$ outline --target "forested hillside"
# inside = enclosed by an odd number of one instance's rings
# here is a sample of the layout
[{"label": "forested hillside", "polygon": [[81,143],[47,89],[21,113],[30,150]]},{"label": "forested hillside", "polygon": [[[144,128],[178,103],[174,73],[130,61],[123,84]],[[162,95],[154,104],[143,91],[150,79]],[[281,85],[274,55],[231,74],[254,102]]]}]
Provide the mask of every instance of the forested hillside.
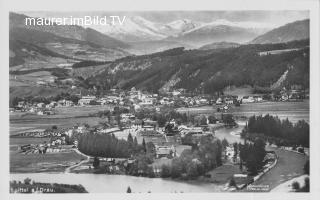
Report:
[{"label": "forested hillside", "polygon": [[[83,82],[85,87],[91,87],[95,86],[99,89],[109,89],[115,87],[126,89],[134,87],[155,92],[163,90],[168,90],[176,88],[183,88],[189,91],[195,91],[207,93],[212,93],[221,90],[227,86],[232,85],[238,86],[245,85],[269,87],[274,83],[288,70],[287,76],[282,84],[287,85],[299,84],[308,89],[309,85],[309,40],[302,40],[288,43],[274,44],[266,44],[262,45],[258,44],[245,45],[235,48],[221,50],[185,50],[182,48],[178,48],[158,53],[141,56],[134,56],[123,58],[105,65],[105,70],[98,74],[87,79]],[[267,53],[272,50],[287,50],[274,53]],[[260,55],[261,51],[266,53]]]}]

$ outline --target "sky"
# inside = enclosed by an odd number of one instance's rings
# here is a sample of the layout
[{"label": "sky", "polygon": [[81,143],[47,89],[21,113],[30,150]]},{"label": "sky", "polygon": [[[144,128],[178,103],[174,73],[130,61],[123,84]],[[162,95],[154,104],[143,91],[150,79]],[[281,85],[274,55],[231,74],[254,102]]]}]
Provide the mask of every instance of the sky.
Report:
[{"label": "sky", "polygon": [[103,16],[118,15],[122,16],[124,15],[128,17],[133,16],[140,16],[144,18],[153,22],[166,23],[181,19],[189,19],[194,21],[203,22],[210,22],[223,19],[234,22],[253,22],[270,24],[272,26],[277,27],[295,21],[309,18],[309,11],[288,10],[278,11],[280,10],[272,11],[266,11],[262,10],[252,11],[254,10],[246,11],[242,10],[240,11],[133,11],[135,12],[129,11],[118,11],[110,12],[106,11],[82,12],[52,12],[54,11],[47,12],[35,11],[19,12],[30,16],[37,17],[78,17],[86,15],[95,16]]}]

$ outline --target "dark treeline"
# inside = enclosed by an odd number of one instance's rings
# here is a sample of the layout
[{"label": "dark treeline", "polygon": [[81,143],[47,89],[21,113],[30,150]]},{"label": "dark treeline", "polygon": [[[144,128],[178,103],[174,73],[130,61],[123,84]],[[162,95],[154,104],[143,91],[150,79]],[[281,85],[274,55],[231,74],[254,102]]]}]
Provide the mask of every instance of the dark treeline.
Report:
[{"label": "dark treeline", "polygon": [[93,66],[103,65],[111,62],[109,61],[93,61],[89,60],[87,61],[82,61],[74,64],[73,63],[72,68],[76,69],[77,68],[79,68]]},{"label": "dark treeline", "polygon": [[278,145],[291,146],[301,145],[305,147],[309,147],[309,125],[305,120],[301,120],[294,124],[287,119],[285,120],[281,120],[277,117],[269,115],[263,116],[254,116],[250,117],[248,123],[243,132],[241,136],[245,136],[245,133],[249,133],[246,136],[250,138],[256,137],[256,134],[259,134],[266,138],[269,142],[274,143]]},{"label": "dark treeline", "polygon": [[100,134],[88,132],[87,133],[79,134],[77,137],[78,143],[78,147],[81,152],[85,154],[97,157],[116,158],[128,158],[140,152],[145,148],[143,145],[139,145],[136,138],[133,138],[130,133],[127,140],[120,139],[116,138],[114,134]]}]

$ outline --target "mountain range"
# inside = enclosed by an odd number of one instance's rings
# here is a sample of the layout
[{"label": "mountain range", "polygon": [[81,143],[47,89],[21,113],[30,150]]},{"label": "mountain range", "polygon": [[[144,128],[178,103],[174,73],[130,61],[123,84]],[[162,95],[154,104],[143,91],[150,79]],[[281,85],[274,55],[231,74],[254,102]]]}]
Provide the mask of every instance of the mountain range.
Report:
[{"label": "mountain range", "polygon": [[187,19],[176,20],[168,23],[155,23],[138,16],[127,17],[123,25],[112,25],[110,24],[106,26],[102,25],[98,26],[96,25],[91,27],[101,32],[123,41],[138,43],[136,42],[155,41],[164,40],[172,42],[179,42],[186,45],[197,47],[214,42],[226,41],[242,43],[249,41],[259,35],[271,29],[269,25],[246,22],[238,23],[232,22],[225,20],[218,20],[208,23],[194,21]]},{"label": "mountain range", "polygon": [[[9,20],[10,20],[9,31],[11,57],[10,58],[10,67],[17,63],[22,64],[26,61],[30,60],[26,51],[29,49],[30,45],[36,46],[47,51],[52,51],[51,55],[58,55],[63,54],[64,56],[73,60],[98,60],[102,61],[107,60],[113,60],[121,57],[131,55],[123,49],[130,46],[124,42],[123,42],[108,36],[90,28],[85,28],[80,26],[60,25],[47,26],[33,25],[25,25],[25,18],[28,16],[14,13],[10,13]],[[21,47],[26,50],[24,54],[16,54],[21,55],[25,57],[16,57],[14,53],[21,51],[21,49],[15,49],[18,46],[10,43],[18,43],[15,41],[18,41]],[[42,54],[42,51],[39,51],[38,54]],[[25,45],[25,49],[21,46],[21,45]]]},{"label": "mountain range", "polygon": [[249,43],[256,44],[277,43],[289,42],[289,41],[305,39],[309,38],[309,31],[310,23],[309,19],[305,19],[307,20],[296,21],[292,23],[287,24],[278,28],[276,28],[264,34],[263,34],[256,38],[252,41]]},{"label": "mountain range", "polygon": [[[278,86],[298,84],[308,87],[309,65],[308,61],[309,49],[309,20],[296,21],[271,30],[268,25],[245,22],[232,22],[224,20],[217,20],[209,23],[197,22],[186,19],[176,20],[168,23],[152,22],[140,17],[133,17],[126,20],[127,26],[117,27],[100,26],[86,27],[65,25],[45,26],[24,26],[24,19],[28,16],[10,12],[10,73],[15,78],[10,80],[10,88],[15,87],[15,91],[21,87],[21,92],[27,87],[34,87],[41,77],[35,79],[34,73],[41,74],[62,80],[69,80],[81,88],[92,88],[109,89],[115,87],[127,89],[134,87],[155,92],[168,90],[176,88],[184,88],[190,91],[204,91],[210,93],[221,90],[225,87],[232,85],[238,86],[247,85],[271,88],[276,82]],[[266,56],[260,56],[271,50],[285,50]]]}]

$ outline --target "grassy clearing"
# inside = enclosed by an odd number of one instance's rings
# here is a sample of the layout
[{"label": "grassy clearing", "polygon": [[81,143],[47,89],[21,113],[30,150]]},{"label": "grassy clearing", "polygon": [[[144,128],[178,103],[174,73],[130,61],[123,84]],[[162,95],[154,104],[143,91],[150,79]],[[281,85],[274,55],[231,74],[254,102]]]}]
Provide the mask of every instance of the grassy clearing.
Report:
[{"label": "grassy clearing", "polygon": [[41,138],[27,137],[29,138],[25,137],[20,137],[16,138],[10,138],[10,145],[17,145],[34,144],[40,144],[46,142],[48,143],[50,139],[48,138]]},{"label": "grassy clearing", "polygon": [[233,174],[237,174],[241,173],[239,166],[229,165],[223,165],[207,173],[211,175],[211,176],[212,177],[208,178],[201,177],[201,179],[203,179],[209,182],[216,183],[220,184],[219,183],[223,184],[227,182],[233,175]]},{"label": "grassy clearing", "polygon": [[80,155],[73,151],[69,150],[69,151],[57,153],[39,154],[27,154],[27,155],[16,152],[10,152],[10,173],[26,173],[49,172],[63,172],[66,168],[79,162],[86,158]]},{"label": "grassy clearing", "polygon": [[20,132],[26,131],[30,131],[34,129],[44,129],[51,128],[51,126],[56,125],[60,128],[69,128],[74,126],[74,125],[86,123],[92,126],[99,124],[99,122],[103,122],[105,120],[97,117],[90,117],[90,115],[98,112],[99,111],[110,109],[110,106],[93,106],[89,107],[61,107],[55,109],[56,115],[44,115],[42,116],[34,114],[24,113],[10,113],[10,134],[16,134]]},{"label": "grassy clearing", "polygon": [[17,80],[10,81],[10,97],[15,97],[34,96],[41,96],[46,97],[55,96],[63,92],[68,92],[72,94],[78,92],[71,89],[66,88],[62,88],[50,87],[36,85],[36,83],[27,81]]},{"label": "grassy clearing", "polygon": [[10,121],[10,135],[12,135],[16,134],[20,132],[29,131],[31,131],[35,129],[45,129],[50,128],[54,125],[58,126],[58,128],[71,128],[76,125],[79,124],[87,123],[91,126],[97,125],[100,121],[103,121],[103,119],[95,117],[82,117],[80,118],[44,118],[25,120],[14,120]]}]

